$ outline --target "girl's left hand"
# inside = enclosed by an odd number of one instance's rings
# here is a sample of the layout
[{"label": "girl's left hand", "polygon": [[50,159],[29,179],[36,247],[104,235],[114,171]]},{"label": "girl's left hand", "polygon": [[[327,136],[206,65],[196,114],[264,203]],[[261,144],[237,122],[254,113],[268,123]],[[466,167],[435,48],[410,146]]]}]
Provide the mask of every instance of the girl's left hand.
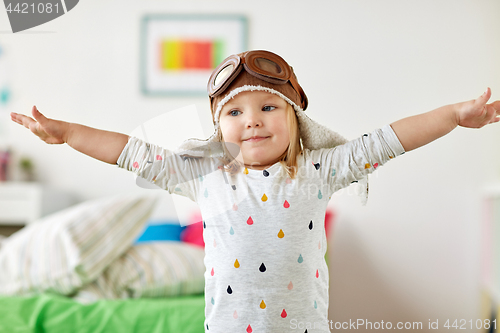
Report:
[{"label": "girl's left hand", "polygon": [[486,104],[491,96],[491,92],[490,88],[487,88],[486,92],[477,99],[456,104],[456,115],[457,125],[470,128],[480,128],[488,124],[495,123],[500,121],[500,101],[496,101],[490,104]]}]

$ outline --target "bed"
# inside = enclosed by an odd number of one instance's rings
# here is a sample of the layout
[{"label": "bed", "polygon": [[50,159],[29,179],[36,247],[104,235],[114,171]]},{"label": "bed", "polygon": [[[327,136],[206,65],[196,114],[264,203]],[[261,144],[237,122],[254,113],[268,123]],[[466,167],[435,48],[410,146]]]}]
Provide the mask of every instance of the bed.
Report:
[{"label": "bed", "polygon": [[[29,225],[0,242],[0,332],[90,332],[142,332],[153,333],[168,332],[199,333],[204,332],[204,250],[198,238],[203,236],[201,223],[183,227],[173,225],[169,228],[162,227],[163,235],[158,236],[158,225],[148,227],[149,217],[156,204],[156,197],[149,195],[121,195],[85,202],[43,218]],[[195,241],[186,242],[181,240],[181,230],[184,234],[188,229],[196,231],[198,239],[191,232],[189,236]]]},{"label": "bed", "polygon": [[89,304],[82,304],[70,298],[50,293],[43,293],[35,296],[22,296],[0,297],[0,332],[17,333],[46,332],[77,333],[83,332],[94,333],[115,333],[143,332],[152,333],[176,332],[189,333],[204,333],[204,299],[203,294],[165,298],[143,299],[100,300]]},{"label": "bed", "polygon": [[[47,216],[27,226],[0,242],[0,332],[17,333],[53,332],[160,333],[165,332],[204,333],[205,306],[204,293],[204,248],[201,216],[195,211],[192,224],[183,227],[171,223],[167,225],[149,225],[149,218],[155,206],[157,197],[149,195],[121,195],[85,202]],[[326,211],[325,224],[328,237],[332,212]]]}]

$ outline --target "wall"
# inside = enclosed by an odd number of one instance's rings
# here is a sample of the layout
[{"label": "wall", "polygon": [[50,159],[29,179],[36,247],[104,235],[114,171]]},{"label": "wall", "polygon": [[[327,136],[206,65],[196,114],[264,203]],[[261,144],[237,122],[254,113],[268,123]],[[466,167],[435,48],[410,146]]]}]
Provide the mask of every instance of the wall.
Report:
[{"label": "wall", "polygon": [[[493,92],[492,100],[500,98],[498,19],[500,3],[494,0],[330,1],[261,1],[245,2],[223,1],[99,1],[85,0],[63,17],[23,33],[11,35],[5,12],[0,11],[0,43],[9,53],[13,95],[9,110],[28,114],[33,104],[50,117],[128,134],[141,123],[171,110],[195,103],[207,137],[212,132],[207,98],[149,98],[141,95],[139,87],[139,27],[141,15],[147,13],[243,13],[248,15],[250,24],[249,48],[270,49],[282,55],[293,66],[310,102],[307,114],[351,139],[401,118],[433,109],[442,105],[477,98],[489,85]],[[421,321],[426,329],[429,319],[477,319],[479,310],[481,189],[500,178],[500,158],[495,144],[500,138],[498,125],[479,130],[458,128],[446,137],[392,161],[371,176],[369,205],[362,207],[350,188],[332,197],[331,206],[338,214],[331,246],[331,320]],[[66,146],[47,146],[17,124],[9,124],[7,140],[19,155],[28,154],[35,159],[40,180],[52,186],[75,192],[81,200],[128,191],[139,191],[129,173],[85,157]],[[10,121],[4,111],[1,122]]]}]

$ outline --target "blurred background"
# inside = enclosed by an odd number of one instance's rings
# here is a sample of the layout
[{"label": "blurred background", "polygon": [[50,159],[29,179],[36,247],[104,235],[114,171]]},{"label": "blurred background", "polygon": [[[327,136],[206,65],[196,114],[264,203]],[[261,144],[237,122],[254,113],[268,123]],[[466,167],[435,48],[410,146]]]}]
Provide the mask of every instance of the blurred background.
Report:
[{"label": "blurred background", "polygon": [[[171,111],[194,104],[198,113],[204,138],[213,133],[208,97],[201,95],[150,96],[141,89],[141,20],[147,14],[237,14],[246,17],[248,24],[248,49],[267,49],[279,54],[291,64],[309,99],[308,116],[352,139],[401,118],[428,111],[443,105],[474,99],[491,87],[493,100],[500,99],[500,38],[500,1],[486,0],[272,1],[178,1],[84,0],[62,17],[30,30],[12,34],[6,12],[0,10],[0,151],[10,151],[9,180],[33,180],[69,194],[79,201],[127,191],[148,191],[137,187],[130,173],[82,155],[66,145],[52,146],[45,144],[24,128],[10,121],[9,112],[29,114],[33,105],[48,117],[129,134],[142,123]],[[390,162],[371,176],[369,203],[363,207],[351,187],[333,195],[329,205],[335,214],[333,233],[329,246],[330,288],[330,320],[343,322],[351,320],[423,322],[423,331],[428,330],[428,322],[462,319],[475,321],[485,313],[485,294],[491,293],[487,272],[492,270],[483,227],[490,216],[490,204],[486,197],[500,180],[500,125],[492,125],[479,130],[458,128],[445,137]],[[22,158],[32,164],[31,176],[20,168]],[[166,206],[172,207],[170,195],[165,193]],[[190,126],[180,118],[178,126]]]}]

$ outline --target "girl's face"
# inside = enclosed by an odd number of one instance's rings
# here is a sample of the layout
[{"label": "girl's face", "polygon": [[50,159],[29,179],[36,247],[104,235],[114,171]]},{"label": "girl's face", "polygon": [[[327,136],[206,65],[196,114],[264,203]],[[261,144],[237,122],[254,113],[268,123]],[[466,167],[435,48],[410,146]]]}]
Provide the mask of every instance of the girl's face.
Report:
[{"label": "girl's face", "polygon": [[[236,159],[247,167],[254,169],[262,170],[276,163],[288,147],[290,143],[289,133],[287,121],[287,108],[291,107],[287,102],[277,95],[261,91],[247,91],[239,93],[232,99],[223,106],[220,115],[220,127],[224,141],[235,144],[239,147],[240,151]],[[250,139],[255,136],[262,137],[258,139]]]}]

